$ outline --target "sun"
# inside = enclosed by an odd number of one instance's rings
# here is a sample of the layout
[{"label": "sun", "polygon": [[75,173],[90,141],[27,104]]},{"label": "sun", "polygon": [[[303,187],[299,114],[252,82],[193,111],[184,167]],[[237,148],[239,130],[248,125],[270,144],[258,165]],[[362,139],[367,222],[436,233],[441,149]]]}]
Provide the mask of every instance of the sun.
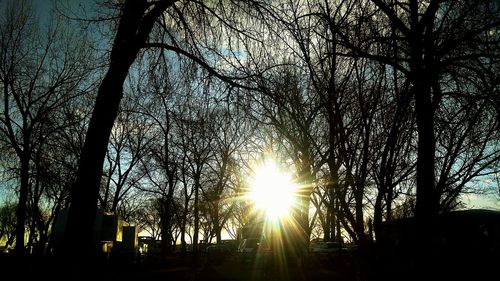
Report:
[{"label": "sun", "polygon": [[258,210],[263,210],[268,219],[278,219],[289,215],[290,211],[294,204],[296,199],[297,186],[293,181],[291,175],[280,170],[274,161],[268,160],[255,169],[249,183],[250,185],[250,189],[248,196],[253,202]]}]

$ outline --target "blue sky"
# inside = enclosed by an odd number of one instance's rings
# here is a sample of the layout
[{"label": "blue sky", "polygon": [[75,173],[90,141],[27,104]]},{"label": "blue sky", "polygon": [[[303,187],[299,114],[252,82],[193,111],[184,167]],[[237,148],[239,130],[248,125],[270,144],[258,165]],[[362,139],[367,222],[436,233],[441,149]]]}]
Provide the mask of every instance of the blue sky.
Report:
[{"label": "blue sky", "polygon": [[[500,196],[496,194],[483,195],[469,194],[463,196],[463,201],[467,204],[468,208],[483,208],[500,210]],[[74,7],[74,12],[73,16],[82,10],[87,10],[90,14],[95,11],[95,0],[58,0],[57,2],[61,3],[66,9]],[[54,0],[34,0],[32,1],[34,9],[40,18],[42,22],[47,20],[50,16],[53,6]],[[2,10],[8,1],[20,1],[18,0],[0,0],[0,10]],[[0,187],[0,202],[5,199],[3,190],[8,189],[4,187]],[[109,43],[110,38],[106,39]]]}]

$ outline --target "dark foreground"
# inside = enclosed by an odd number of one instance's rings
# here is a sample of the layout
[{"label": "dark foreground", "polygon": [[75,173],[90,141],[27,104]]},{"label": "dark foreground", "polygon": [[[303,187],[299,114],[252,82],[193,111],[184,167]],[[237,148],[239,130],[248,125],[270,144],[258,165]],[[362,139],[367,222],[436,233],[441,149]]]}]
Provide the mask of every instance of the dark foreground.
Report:
[{"label": "dark foreground", "polygon": [[[459,260],[436,260],[436,267],[442,271],[429,274],[428,279],[415,278],[415,273],[407,269],[412,265],[405,262],[404,258],[380,260],[372,256],[364,257],[358,254],[326,255],[313,255],[303,259],[277,257],[272,255],[246,256],[236,253],[226,255],[203,255],[197,258],[190,255],[175,255],[138,262],[90,260],[77,263],[52,257],[18,257],[11,255],[0,255],[1,280],[123,280],[216,281],[252,281],[256,280],[299,281],[311,280],[315,281],[332,280],[338,281],[403,280],[497,280],[500,260],[492,256],[487,259],[476,256],[466,257]],[[485,279],[491,275],[493,279]]]},{"label": "dark foreground", "polygon": [[[277,257],[267,254],[256,256],[250,256],[237,253],[226,255],[209,255],[205,254],[197,258],[190,255],[176,255],[137,262],[93,260],[78,262],[77,263],[53,257],[17,257],[13,255],[2,255],[0,259],[0,268],[3,274],[2,280],[124,280],[142,280],[201,281],[222,280],[233,281],[268,280],[298,280],[361,280],[359,268],[350,256],[342,258],[327,256],[320,256],[309,259],[302,259]],[[330,264],[335,259],[335,265]]]}]

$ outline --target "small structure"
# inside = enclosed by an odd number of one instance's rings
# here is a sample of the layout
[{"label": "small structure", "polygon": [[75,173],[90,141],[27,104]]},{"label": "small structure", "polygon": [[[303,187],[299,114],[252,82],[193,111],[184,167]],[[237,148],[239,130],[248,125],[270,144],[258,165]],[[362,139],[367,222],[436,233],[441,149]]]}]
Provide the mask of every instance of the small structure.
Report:
[{"label": "small structure", "polygon": [[[139,228],[136,226],[130,225],[122,219],[118,215],[98,210],[95,221],[94,228],[94,241],[98,248],[97,253],[102,255],[107,259],[111,257],[122,260],[133,260],[138,252],[139,248],[138,237]],[[64,241],[69,210],[70,209],[67,208],[62,210],[53,225],[52,236],[55,252],[63,246],[62,242]]]},{"label": "small structure", "polygon": [[158,241],[153,238],[155,237],[149,236],[139,236],[138,239],[138,243],[139,251],[141,254],[145,254],[149,253],[156,254],[160,253],[160,249]]}]

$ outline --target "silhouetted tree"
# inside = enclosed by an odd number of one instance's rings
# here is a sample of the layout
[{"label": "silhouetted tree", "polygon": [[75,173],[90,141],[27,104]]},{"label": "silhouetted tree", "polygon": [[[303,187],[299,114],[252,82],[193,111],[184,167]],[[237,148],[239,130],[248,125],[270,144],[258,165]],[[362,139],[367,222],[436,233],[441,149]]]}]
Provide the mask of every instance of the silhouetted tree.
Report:
[{"label": "silhouetted tree", "polygon": [[[488,187],[485,183],[477,186],[475,182],[489,180],[493,174],[498,172],[500,157],[500,152],[497,141],[500,137],[498,133],[498,119],[494,109],[487,100],[482,99],[470,98],[460,101],[453,98],[456,103],[446,103],[436,111],[437,145],[436,161],[438,169],[438,175],[436,181],[436,188],[440,196],[440,211],[445,212],[460,207],[460,195],[464,192],[485,192]],[[471,93],[463,93],[468,96]]]},{"label": "silhouetted tree", "polygon": [[254,117],[275,130],[278,138],[281,142],[284,155],[279,156],[293,160],[294,170],[296,171],[295,180],[299,187],[297,192],[298,204],[293,215],[298,228],[300,227],[304,241],[306,246],[310,234],[309,221],[309,212],[310,198],[316,184],[316,175],[323,162],[320,141],[320,132],[324,129],[321,123],[317,122],[319,113],[321,107],[316,96],[308,86],[308,80],[302,77],[306,77],[299,68],[285,66],[278,69],[282,73],[277,73],[267,78],[267,83],[261,86],[263,94],[258,99],[261,114]]},{"label": "silhouetted tree", "polygon": [[[90,240],[106,149],[116,147],[115,152],[108,153],[110,163],[107,178],[123,191],[134,186],[139,195],[146,192],[160,202],[158,216],[164,248],[172,245],[179,235],[184,250],[190,235],[196,251],[200,231],[219,240],[226,221],[245,222],[245,204],[224,204],[226,196],[236,194],[249,167],[250,159],[271,148],[283,154],[283,159],[291,159],[299,181],[304,183],[298,220],[308,234],[318,218],[326,240],[341,239],[346,234],[360,244],[370,241],[365,221],[373,216],[376,233],[384,220],[390,220],[397,213],[411,214],[414,201],[413,178],[416,170],[416,213],[421,223],[419,237],[429,238],[425,231],[438,211],[454,208],[460,195],[476,177],[495,173],[498,162],[496,118],[498,87],[498,43],[496,15],[482,1],[367,1],[303,1],[290,3],[225,1],[165,1],[128,0],[116,5],[118,23],[107,72],[102,81],[87,134],[73,193],[69,224],[69,242],[86,241],[79,250],[91,249]],[[127,109],[152,128],[141,134],[127,123],[116,123],[124,90],[133,104]],[[114,173],[128,164],[120,163],[122,158],[140,159],[140,172],[146,177],[125,184],[131,171]],[[141,139],[150,144],[145,155],[129,149],[123,154],[121,137],[129,134],[134,142]],[[260,127],[246,136],[231,126],[260,123]],[[468,12],[472,9],[485,17],[482,21]],[[317,211],[309,214],[310,197]],[[128,88],[123,86],[127,76],[131,78]],[[120,137],[108,144],[111,135]],[[128,73],[135,62],[133,76]]]},{"label": "silhouetted tree", "polygon": [[[228,14],[224,7],[211,2],[210,7],[203,3],[192,1],[180,2],[172,0],[163,0],[151,2],[144,0],[126,0],[119,6],[118,24],[116,28],[116,33],[110,53],[110,62],[106,73],[100,85],[93,113],[89,125],[84,146],[81,155],[77,180],[72,192],[72,199],[67,228],[67,243],[71,244],[77,241],[80,248],[76,252],[84,253],[91,249],[90,240],[95,213],[105,153],[113,125],[118,113],[119,104],[123,96],[123,84],[133,64],[142,48],[156,47],[172,51],[187,57],[202,66],[209,72],[219,78],[238,86],[231,78],[242,79],[246,74],[235,77],[221,74],[205,59],[200,49],[203,42],[212,44],[215,38],[202,33],[202,37],[194,36],[208,30],[212,32],[219,29],[198,28],[211,26],[205,15],[210,15],[211,19],[218,21],[219,25],[231,28],[224,19],[233,18],[233,14]],[[176,39],[182,37],[189,43],[190,49],[183,49],[184,44]],[[215,55],[224,57],[215,48],[209,48]],[[224,17],[217,15],[218,12],[224,13]],[[158,23],[158,29],[154,29],[155,23]],[[222,8],[214,11],[213,7]],[[187,36],[178,37],[183,34]]]},{"label": "silhouetted tree", "polygon": [[132,64],[135,60],[141,48],[147,40],[156,21],[169,6],[173,5],[175,1],[161,1],[149,3],[145,0],[127,0],[122,4],[119,22],[110,55],[110,62],[106,73],[100,85],[91,119],[88,128],[83,149],[81,154],[76,182],[72,191],[72,200],[68,219],[66,245],[78,246],[74,253],[87,254],[93,249],[91,241],[104,159],[111,131],[118,113],[120,102],[123,96],[123,85]]},{"label": "silhouetted tree", "polygon": [[4,248],[8,248],[15,242],[16,234],[16,204],[8,203],[10,202],[5,202],[0,208],[0,241],[5,241]]},{"label": "silhouetted tree", "polygon": [[[51,122],[51,116],[66,102],[79,94],[79,87],[89,74],[90,56],[89,46],[85,40],[78,39],[64,29],[60,22],[54,21],[45,29],[40,26],[30,5],[25,1],[6,3],[1,26],[0,81],[2,85],[2,117],[0,117],[2,137],[8,144],[9,148],[18,157],[19,197],[17,212],[16,253],[24,254],[26,219],[27,215],[31,184],[31,174],[34,169],[33,162],[40,159],[35,156],[36,151],[43,148],[42,144],[53,131],[46,123]],[[38,203],[35,199],[32,209],[38,210]],[[41,194],[38,188],[37,197]]]},{"label": "silhouetted tree", "polygon": [[[364,38],[360,39],[349,38],[350,32],[338,31],[344,45],[352,49],[351,55],[367,57],[393,66],[397,71],[402,73],[409,84],[409,93],[414,103],[417,137],[416,186],[416,199],[415,212],[417,223],[419,273],[424,276],[428,271],[433,255],[424,250],[434,243],[431,230],[439,210],[441,193],[436,184],[436,117],[440,109],[451,101],[446,97],[454,95],[449,90],[459,85],[467,88],[474,84],[474,78],[461,80],[462,75],[477,77],[480,70],[490,66],[494,62],[498,52],[498,37],[487,35],[498,28],[498,6],[490,1],[418,1],[412,0],[403,2],[372,0],[377,9],[365,6],[366,14],[378,17],[374,26],[375,21],[366,20]],[[398,52],[396,56],[377,53],[374,45],[385,46]]]},{"label": "silhouetted tree", "polygon": [[142,204],[142,207],[137,214],[137,222],[140,228],[148,233],[152,237],[156,240],[161,238],[160,233],[161,235],[160,224],[160,216],[158,213],[158,203],[156,199],[151,199],[151,200]]},{"label": "silhouetted tree", "polygon": [[210,90],[208,81],[203,81],[202,88],[197,90],[202,94],[197,97],[193,97],[197,100],[186,104],[186,106],[179,123],[180,129],[180,135],[183,153],[186,155],[187,165],[187,172],[192,181],[191,189],[194,190],[193,207],[193,251],[198,252],[198,248],[200,225],[200,210],[201,194],[204,182],[203,174],[207,168],[208,160],[212,155],[210,146],[213,140],[213,134],[211,120],[212,109],[209,104],[209,92]]},{"label": "silhouetted tree", "polygon": [[203,189],[203,193],[208,207],[208,213],[211,218],[211,224],[217,243],[221,243],[222,237],[221,233],[230,217],[233,216],[233,211],[237,203],[235,191],[238,189],[234,185],[238,167],[235,162],[236,153],[241,150],[244,143],[245,143],[247,134],[244,130],[248,128],[247,124],[240,119],[233,105],[223,102],[217,106],[217,110],[214,113],[214,117],[212,121],[214,124],[214,141],[212,147],[213,154],[212,161],[209,162],[209,186]]},{"label": "silhouetted tree", "polygon": [[122,109],[113,128],[110,139],[109,147],[106,157],[107,170],[104,178],[105,182],[102,191],[103,195],[99,197],[100,206],[104,211],[116,212],[120,202],[135,185],[140,181],[143,176],[142,172],[138,168],[140,160],[145,154],[151,141],[148,135],[151,127],[145,117],[134,112],[134,107],[130,101],[122,105]]}]

